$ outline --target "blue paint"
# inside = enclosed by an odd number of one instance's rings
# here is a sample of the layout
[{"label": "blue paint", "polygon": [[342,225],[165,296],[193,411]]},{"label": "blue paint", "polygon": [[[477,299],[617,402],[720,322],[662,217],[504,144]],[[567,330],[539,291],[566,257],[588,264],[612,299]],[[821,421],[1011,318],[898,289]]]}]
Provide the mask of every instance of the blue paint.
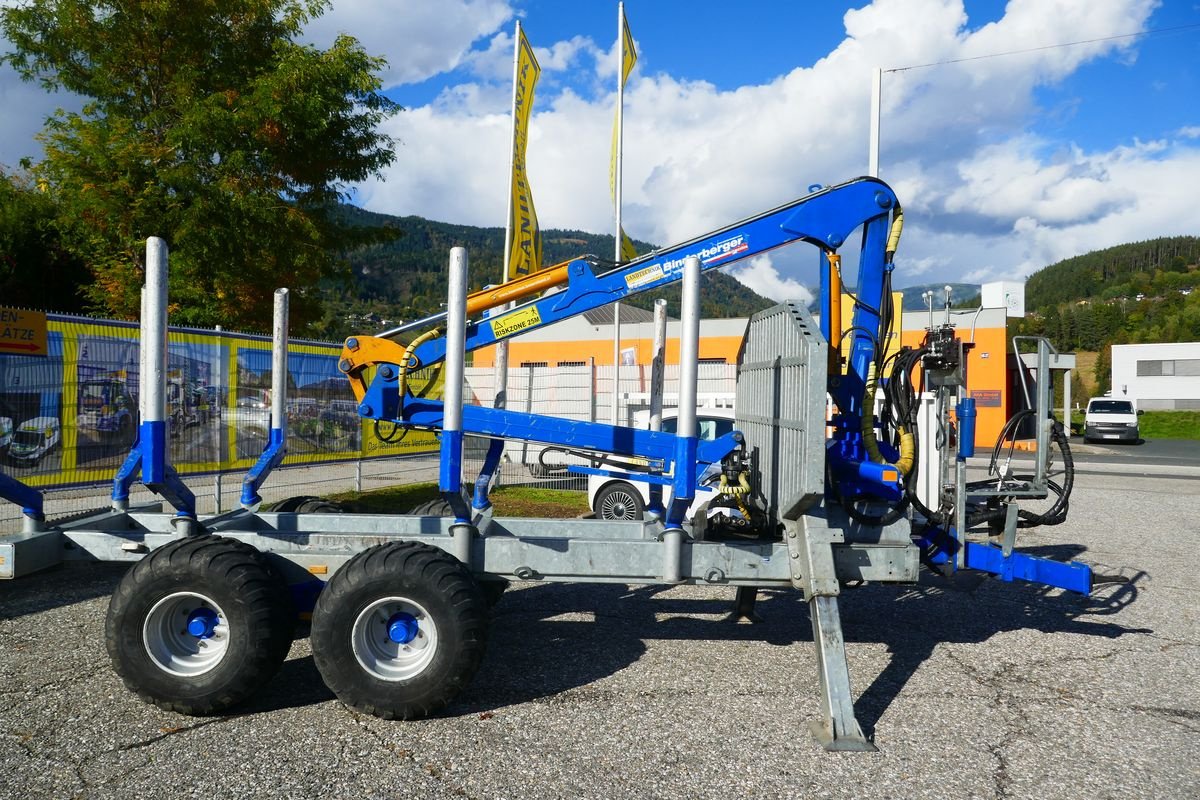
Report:
[{"label": "blue paint", "polygon": [[167,423],[163,421],[143,421],[140,426],[131,451],[114,476],[112,498],[116,502],[123,502],[128,500],[132,484],[140,472],[144,486],[162,497],[176,509],[179,517],[195,519],[195,496],[169,464],[167,438]]},{"label": "blue paint", "polygon": [[417,637],[419,630],[419,624],[416,618],[407,612],[397,612],[390,617],[387,624],[389,639],[393,642],[399,644],[407,644],[411,642]]},{"label": "blue paint", "polygon": [[269,434],[268,441],[264,451],[256,463],[248,472],[243,481],[243,487],[240,501],[243,507],[251,507],[261,503],[262,498],[259,494],[258,490],[272,471],[280,464],[286,455],[286,439],[284,431],[281,427],[271,427]]},{"label": "blue paint", "polygon": [[504,441],[500,439],[492,439],[485,457],[483,466],[479,475],[476,480],[472,505],[475,510],[484,510],[491,505],[488,494],[491,481],[499,464],[504,446]]},{"label": "blue paint", "polygon": [[200,639],[207,639],[212,637],[219,620],[217,614],[210,608],[201,607],[191,612],[186,623],[186,629],[189,634]]},{"label": "blue paint", "polygon": [[983,571],[995,575],[1005,582],[1011,582],[1018,579],[1055,587],[1088,595],[1092,588],[1092,571],[1088,565],[1077,562],[1061,562],[1013,551],[1007,558],[1000,547],[988,544],[968,542],[966,546],[965,560],[967,568]]},{"label": "blue paint", "polygon": [[0,498],[20,505],[25,515],[40,521],[44,519],[43,495],[37,490],[7,475],[0,473]]},{"label": "blue paint", "polygon": [[975,400],[971,398],[961,398],[956,407],[956,415],[958,423],[958,447],[957,456],[958,460],[963,461],[973,456],[974,452],[976,421],[977,414]]}]

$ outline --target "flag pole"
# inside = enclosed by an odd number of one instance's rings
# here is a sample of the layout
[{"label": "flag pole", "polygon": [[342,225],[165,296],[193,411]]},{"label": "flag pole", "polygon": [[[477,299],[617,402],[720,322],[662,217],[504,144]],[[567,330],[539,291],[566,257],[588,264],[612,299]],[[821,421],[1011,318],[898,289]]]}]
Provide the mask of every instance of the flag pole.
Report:
[{"label": "flag pole", "polygon": [[[505,193],[507,197],[507,208],[502,283],[507,283],[510,279],[512,239],[514,234],[514,200],[512,185],[518,125],[517,110],[521,24],[519,19],[516,23],[514,39],[512,118],[512,132],[509,149],[509,166],[506,174],[507,182]],[[495,351],[494,376],[495,391],[493,404],[494,408],[504,408],[506,403],[508,368],[509,342],[505,340],[497,343]],[[507,309],[510,304],[505,304],[499,311]]]},{"label": "flag pole", "polygon": [[[614,181],[615,211],[614,260],[619,263],[622,257],[622,171],[623,107],[625,27],[623,2],[618,3],[618,29],[617,68],[616,141]],[[620,362],[620,303],[613,303],[614,330],[613,334],[614,380],[611,409],[612,425],[618,424],[618,415],[620,376],[621,367]]]}]

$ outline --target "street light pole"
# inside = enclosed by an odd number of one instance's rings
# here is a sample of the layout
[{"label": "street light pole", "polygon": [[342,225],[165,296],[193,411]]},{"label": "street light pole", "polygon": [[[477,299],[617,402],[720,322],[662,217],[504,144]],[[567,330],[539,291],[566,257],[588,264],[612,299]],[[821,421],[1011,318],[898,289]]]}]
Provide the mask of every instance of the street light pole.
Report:
[{"label": "street light pole", "polygon": [[873,70],[870,114],[869,157],[868,176],[879,177],[880,135],[881,97],[881,86],[883,70],[877,67]]}]

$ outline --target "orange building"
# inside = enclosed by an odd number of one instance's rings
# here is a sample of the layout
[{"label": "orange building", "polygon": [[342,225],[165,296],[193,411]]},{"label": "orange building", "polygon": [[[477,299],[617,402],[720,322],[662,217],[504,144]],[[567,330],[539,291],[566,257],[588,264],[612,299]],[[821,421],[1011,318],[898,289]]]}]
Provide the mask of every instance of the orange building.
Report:
[{"label": "orange building", "polygon": [[[508,363],[512,366],[611,366],[614,362],[613,333],[613,310],[611,304],[510,339]],[[736,364],[748,322],[747,318],[701,319],[698,357],[702,363]],[[649,364],[652,358],[654,335],[652,312],[627,305],[621,305],[621,360],[622,365]],[[679,363],[680,321],[668,319],[666,363]],[[494,346],[474,351],[473,367],[491,367],[494,363]]]},{"label": "orange building", "polygon": [[[1004,308],[987,308],[951,312],[950,319],[965,342],[974,343],[967,356],[968,393],[975,399],[977,408],[976,447],[991,447],[1009,415],[1012,383],[1007,364],[1007,316]],[[611,366],[614,362],[612,306],[598,309],[510,339],[509,363],[512,367]],[[736,364],[748,321],[744,318],[725,319],[702,319],[698,352],[701,363]],[[624,304],[622,308],[621,364],[650,364],[653,341],[653,313]],[[924,339],[928,318],[927,312],[907,312],[902,315],[899,346],[919,347]],[[667,364],[679,363],[679,321],[668,320]],[[494,366],[494,347],[474,352],[473,367]],[[940,310],[934,314],[935,323],[940,325],[944,317]],[[844,311],[852,307],[852,300],[843,304]]]}]

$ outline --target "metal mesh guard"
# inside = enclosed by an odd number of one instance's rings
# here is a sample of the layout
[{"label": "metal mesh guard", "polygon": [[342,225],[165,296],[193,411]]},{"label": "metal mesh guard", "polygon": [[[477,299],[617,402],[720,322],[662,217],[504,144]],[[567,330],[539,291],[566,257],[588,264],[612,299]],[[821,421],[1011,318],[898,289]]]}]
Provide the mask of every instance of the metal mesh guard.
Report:
[{"label": "metal mesh guard", "polygon": [[736,391],[736,425],[745,435],[752,466],[751,486],[764,502],[771,520],[796,519],[824,493],[826,387],[825,382],[827,344],[812,316],[804,307],[788,302],[752,315],[739,357]]}]

